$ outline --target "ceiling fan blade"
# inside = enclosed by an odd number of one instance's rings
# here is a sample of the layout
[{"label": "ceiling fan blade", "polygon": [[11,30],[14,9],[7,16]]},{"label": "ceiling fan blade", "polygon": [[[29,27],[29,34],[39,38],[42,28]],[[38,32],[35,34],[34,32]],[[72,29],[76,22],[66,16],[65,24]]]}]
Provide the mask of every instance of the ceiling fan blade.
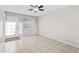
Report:
[{"label": "ceiling fan blade", "polygon": [[29,9],[29,11],[32,11],[34,9]]},{"label": "ceiling fan blade", "polygon": [[44,6],[42,5],[41,5],[37,8],[42,8]]},{"label": "ceiling fan blade", "polygon": [[43,9],[39,9],[41,11],[45,11]]},{"label": "ceiling fan blade", "polygon": [[33,7],[35,6],[31,5],[29,6]]}]

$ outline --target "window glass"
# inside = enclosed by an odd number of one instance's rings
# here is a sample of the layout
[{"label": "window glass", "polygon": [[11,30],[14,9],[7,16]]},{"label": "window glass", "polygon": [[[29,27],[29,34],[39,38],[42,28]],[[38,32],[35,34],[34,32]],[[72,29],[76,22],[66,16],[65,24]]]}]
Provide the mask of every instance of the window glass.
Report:
[{"label": "window glass", "polygon": [[5,25],[5,35],[7,36],[12,35],[16,35],[16,22],[6,22]]},{"label": "window glass", "polygon": [[16,34],[18,30],[17,25],[18,27],[17,23],[18,25],[18,19],[19,21],[18,17],[12,16],[7,16],[7,18],[5,22],[5,36],[9,36],[16,35]]}]

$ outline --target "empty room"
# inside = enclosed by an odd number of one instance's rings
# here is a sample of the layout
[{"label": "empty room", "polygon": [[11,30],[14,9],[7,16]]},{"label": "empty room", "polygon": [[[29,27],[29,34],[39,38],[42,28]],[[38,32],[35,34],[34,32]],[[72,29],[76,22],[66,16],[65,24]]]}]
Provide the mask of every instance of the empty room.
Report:
[{"label": "empty room", "polygon": [[79,18],[79,6],[75,5],[0,5],[0,53],[78,53],[79,51],[79,22],[78,24]]}]

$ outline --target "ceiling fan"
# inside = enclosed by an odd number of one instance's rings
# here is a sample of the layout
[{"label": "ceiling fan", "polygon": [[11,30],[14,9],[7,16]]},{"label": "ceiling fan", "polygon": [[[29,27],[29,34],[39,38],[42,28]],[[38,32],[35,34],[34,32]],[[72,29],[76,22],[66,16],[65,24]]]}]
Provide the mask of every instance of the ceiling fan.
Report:
[{"label": "ceiling fan", "polygon": [[28,10],[31,11],[37,12],[40,11],[45,11],[41,8],[45,7],[42,5],[38,6],[40,5],[29,5],[33,8]]}]

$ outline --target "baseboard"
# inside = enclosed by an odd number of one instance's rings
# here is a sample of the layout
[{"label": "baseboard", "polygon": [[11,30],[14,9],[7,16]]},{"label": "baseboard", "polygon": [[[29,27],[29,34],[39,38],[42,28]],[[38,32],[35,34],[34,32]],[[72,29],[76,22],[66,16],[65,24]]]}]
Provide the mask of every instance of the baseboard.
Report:
[{"label": "baseboard", "polygon": [[63,43],[71,45],[77,48],[79,48],[79,46],[77,45],[75,45],[71,43],[66,42],[57,38],[53,37],[51,38],[50,36],[38,35],[49,39],[52,39]]}]

